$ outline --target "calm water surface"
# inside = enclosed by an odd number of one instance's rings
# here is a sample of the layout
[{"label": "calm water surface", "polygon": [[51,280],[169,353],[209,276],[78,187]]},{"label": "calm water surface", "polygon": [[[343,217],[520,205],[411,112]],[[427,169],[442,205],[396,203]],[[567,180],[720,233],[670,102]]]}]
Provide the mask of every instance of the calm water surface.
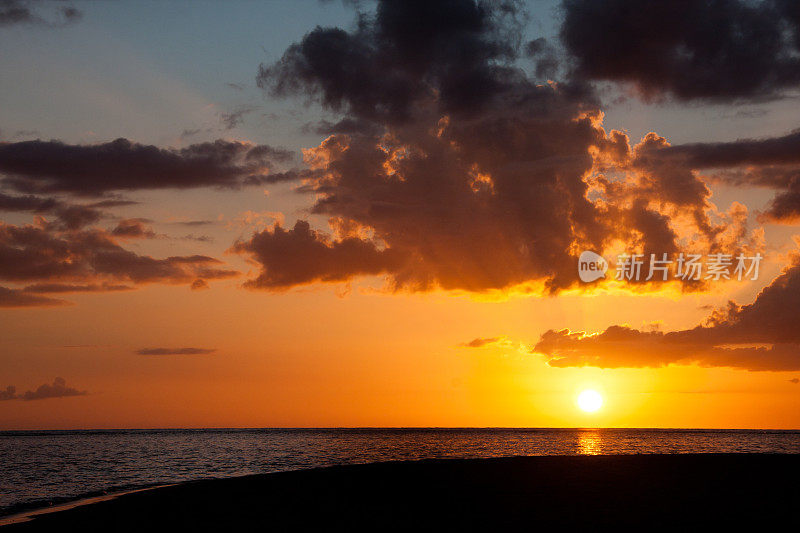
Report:
[{"label": "calm water surface", "polygon": [[468,458],[526,455],[623,454],[650,453],[800,453],[800,431],[586,429],[430,429],[318,430],[236,429],[230,430],[152,430],[0,432],[0,515],[20,510],[107,492],[194,479],[224,477],[313,467],[378,461],[457,457]]}]

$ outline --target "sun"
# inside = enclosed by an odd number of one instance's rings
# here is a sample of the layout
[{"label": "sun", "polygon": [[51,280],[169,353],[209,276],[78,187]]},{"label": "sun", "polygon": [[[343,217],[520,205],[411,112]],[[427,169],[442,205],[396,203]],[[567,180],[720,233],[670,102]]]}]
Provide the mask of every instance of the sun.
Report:
[{"label": "sun", "polygon": [[582,391],[578,396],[577,401],[578,407],[583,411],[589,413],[595,412],[601,408],[603,404],[603,398],[596,390],[588,389]]}]

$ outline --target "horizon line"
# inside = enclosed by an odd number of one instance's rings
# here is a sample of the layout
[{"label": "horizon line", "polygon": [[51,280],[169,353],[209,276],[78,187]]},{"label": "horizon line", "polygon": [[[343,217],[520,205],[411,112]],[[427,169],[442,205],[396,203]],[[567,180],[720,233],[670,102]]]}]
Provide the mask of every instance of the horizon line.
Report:
[{"label": "horizon line", "polygon": [[132,427],[128,428],[120,427],[98,428],[38,428],[16,429],[0,429],[0,433],[31,432],[73,432],[152,431],[265,431],[300,431],[371,430],[375,431],[386,430],[511,430],[537,431],[544,430],[566,431],[633,430],[686,431],[752,431],[775,432],[800,432],[800,428],[757,428],[735,427],[665,427],[654,426],[648,427],[628,427],[618,426],[596,427],[585,426],[563,427],[507,426],[246,426],[242,427],[222,426],[185,426],[183,427]]}]

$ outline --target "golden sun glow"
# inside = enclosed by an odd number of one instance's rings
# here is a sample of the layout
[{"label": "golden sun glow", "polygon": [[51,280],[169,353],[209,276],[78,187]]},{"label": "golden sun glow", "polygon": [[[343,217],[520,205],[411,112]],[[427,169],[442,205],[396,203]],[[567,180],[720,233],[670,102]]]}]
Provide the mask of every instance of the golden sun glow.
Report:
[{"label": "golden sun glow", "polygon": [[578,395],[577,402],[579,408],[583,411],[588,413],[592,413],[600,409],[603,404],[603,398],[596,390],[588,389],[583,391]]}]

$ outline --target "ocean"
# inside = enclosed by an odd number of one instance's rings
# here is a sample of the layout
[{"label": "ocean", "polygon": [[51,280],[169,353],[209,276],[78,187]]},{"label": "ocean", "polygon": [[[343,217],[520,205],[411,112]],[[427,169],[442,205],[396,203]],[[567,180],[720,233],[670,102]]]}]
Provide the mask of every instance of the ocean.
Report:
[{"label": "ocean", "polygon": [[33,431],[4,431],[0,436],[0,516],[77,499],[120,491],[197,479],[226,477],[324,466],[382,461],[433,458],[474,458],[531,455],[693,453],[800,453],[800,431],[733,430],[600,429],[193,429],[181,430]]}]

